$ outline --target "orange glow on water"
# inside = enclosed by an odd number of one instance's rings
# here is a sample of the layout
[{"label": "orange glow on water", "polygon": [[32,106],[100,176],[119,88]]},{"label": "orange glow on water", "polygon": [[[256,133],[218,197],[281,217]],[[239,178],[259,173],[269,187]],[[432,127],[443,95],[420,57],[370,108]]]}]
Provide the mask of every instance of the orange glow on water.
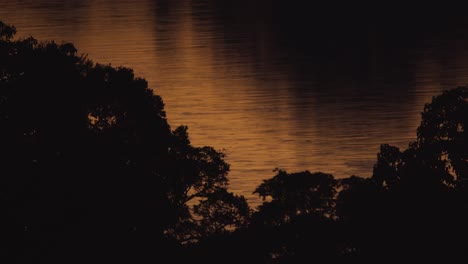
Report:
[{"label": "orange glow on water", "polygon": [[[260,201],[251,193],[262,180],[273,176],[272,170],[277,167],[293,171],[306,170],[327,172],[341,178],[353,175],[370,176],[380,143],[393,144],[403,148],[414,138],[423,104],[441,90],[468,82],[466,74],[468,53],[464,52],[460,43],[443,50],[453,50],[450,54],[438,53],[438,45],[452,45],[450,41],[432,44],[419,52],[411,50],[401,61],[381,50],[378,37],[368,39],[369,49],[364,49],[365,56],[357,55],[352,47],[346,47],[350,52],[337,55],[333,49],[325,56],[320,49],[307,59],[292,48],[283,46],[279,40],[284,40],[274,29],[266,6],[262,14],[226,18],[219,15],[219,10],[204,1],[199,5],[189,1],[115,1],[107,0],[66,3],[50,0],[47,5],[14,1],[4,4],[0,16],[6,22],[16,25],[20,36],[33,36],[41,40],[51,39],[73,42],[81,53],[86,53],[93,61],[116,66],[123,65],[134,69],[136,74],[148,80],[150,87],[164,99],[170,126],[188,125],[192,143],[197,146],[209,145],[227,152],[227,160],[231,165],[231,191],[245,195],[254,205]],[[356,61],[364,60],[362,72],[357,70]]]}]

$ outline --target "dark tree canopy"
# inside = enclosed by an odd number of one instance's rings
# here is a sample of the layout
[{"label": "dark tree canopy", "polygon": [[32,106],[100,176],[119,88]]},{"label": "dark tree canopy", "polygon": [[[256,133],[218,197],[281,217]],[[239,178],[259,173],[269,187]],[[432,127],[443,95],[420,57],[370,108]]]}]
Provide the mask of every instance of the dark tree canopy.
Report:
[{"label": "dark tree canopy", "polygon": [[333,212],[334,200],[337,190],[337,182],[332,175],[319,172],[317,173],[311,173],[308,171],[288,174],[285,170],[278,170],[277,175],[270,179],[264,181],[254,192],[259,194],[264,200],[268,198],[272,200],[260,206],[259,211],[269,210],[275,207],[283,214],[279,216],[282,221],[286,221],[296,215],[307,214],[316,214],[324,216],[331,216]]},{"label": "dark tree canopy", "polygon": [[256,241],[264,246],[258,250],[271,257],[276,263],[299,263],[302,259],[326,260],[331,261],[335,253],[334,243],[336,238],[334,220],[335,199],[337,194],[339,183],[332,175],[320,172],[314,173],[307,171],[295,173],[289,173],[283,170],[276,170],[277,174],[259,185],[254,192],[264,199],[264,203],[258,207],[258,211],[253,213],[250,227],[252,234],[258,234],[264,238]]},{"label": "dark tree canopy", "polygon": [[[378,154],[372,177],[366,188],[361,190],[362,184],[354,184],[353,196],[346,190],[341,192],[338,211],[352,221],[355,228],[364,222],[363,216],[373,221],[367,226],[387,226],[389,231],[384,237],[374,237],[371,232],[361,236],[379,242],[381,246],[377,247],[364,241],[354,241],[360,245],[362,255],[376,255],[387,249],[395,256],[413,256],[420,255],[420,258],[429,259],[436,256],[444,256],[451,259],[465,257],[466,246],[455,242],[468,234],[467,230],[462,223],[468,219],[460,214],[467,209],[466,181],[468,161],[466,139],[466,132],[468,92],[467,87],[458,87],[433,98],[432,102],[425,105],[420,126],[417,130],[417,142],[411,142],[406,150],[401,151],[396,147],[384,144]],[[362,198],[371,194],[377,206],[371,205],[366,208],[351,202],[357,198]],[[361,205],[368,204],[363,201]]]},{"label": "dark tree canopy", "polygon": [[0,40],[6,42],[11,40],[16,33],[16,29],[14,26],[8,25],[0,21]]},{"label": "dark tree canopy", "polygon": [[251,211],[245,199],[241,197],[228,192],[224,189],[220,189],[209,195],[208,198],[200,202],[200,204],[194,206],[194,213],[201,218],[201,227],[203,230],[202,234],[210,234],[208,235],[223,233],[237,227],[245,227],[248,223]]},{"label": "dark tree canopy", "polygon": [[418,137],[417,146],[426,154],[423,158],[435,163],[442,162],[446,170],[454,174],[461,184],[465,184],[468,179],[468,133],[466,128],[468,124],[468,86],[463,86],[452,90],[444,91],[441,95],[434,97],[431,103],[426,104],[422,113],[422,120],[417,132]]},{"label": "dark tree canopy", "polygon": [[468,87],[458,87],[433,98],[432,102],[425,105],[421,123],[417,130],[417,141],[410,143],[408,149],[401,151],[396,147],[385,144],[381,146],[374,169],[373,178],[377,183],[390,189],[402,185],[406,185],[412,188],[418,186],[427,188],[462,187],[466,185],[468,174],[468,150],[466,129],[468,110]]},{"label": "dark tree canopy", "polygon": [[[43,245],[38,247],[49,250],[50,261],[72,254],[73,248],[83,251],[83,258],[96,253],[104,258],[108,254],[117,258],[134,256],[158,258],[169,253],[180,234],[174,232],[176,226],[187,223],[195,229],[177,231],[183,233],[195,232],[194,238],[209,234],[212,220],[216,233],[220,228],[216,223],[229,227],[229,232],[244,223],[249,214],[245,199],[227,192],[229,166],[224,160],[224,154],[210,147],[194,147],[190,143],[186,127],[181,126],[172,131],[167,121],[162,99],[153,93],[145,80],[134,76],[133,71],[128,68],[97,64],[83,56],[78,56],[76,48],[70,43],[39,42],[33,38],[14,40],[15,28],[0,22],[0,163],[2,170],[0,181],[0,202],[3,207],[2,230],[10,235],[3,237],[2,248],[30,250],[28,244],[37,241]],[[42,251],[36,247],[33,251],[12,255],[34,258]],[[224,213],[216,216],[210,207],[223,208]],[[23,231],[27,237],[19,236]]]},{"label": "dark tree canopy", "polygon": [[391,146],[387,144],[383,144],[380,148],[380,151],[377,155],[377,162],[374,166],[373,177],[378,184],[387,188],[393,188],[401,179],[400,172],[404,163],[403,159],[403,155],[397,147]]}]

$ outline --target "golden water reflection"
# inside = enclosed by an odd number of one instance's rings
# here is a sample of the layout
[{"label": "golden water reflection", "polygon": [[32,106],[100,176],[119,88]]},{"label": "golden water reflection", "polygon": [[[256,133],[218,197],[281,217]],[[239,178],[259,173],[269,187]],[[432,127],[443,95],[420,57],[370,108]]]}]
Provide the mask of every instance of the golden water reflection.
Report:
[{"label": "golden water reflection", "polygon": [[[443,89],[465,84],[468,80],[466,45],[468,41],[463,31],[457,35],[428,35],[415,44],[397,48],[386,40],[387,36],[373,29],[366,33],[368,37],[347,42],[331,41],[321,46],[304,47],[299,44],[292,45],[291,35],[285,35],[276,28],[270,5],[263,6],[260,11],[251,6],[224,6],[214,1],[89,0],[75,1],[42,0],[36,1],[1,1],[0,17],[4,22],[14,24],[22,36],[69,41],[75,43],[80,52],[88,54],[94,61],[132,67],[137,75],[146,78],[155,92],[163,97],[171,126],[188,125],[192,143],[197,146],[208,145],[226,151],[231,168],[230,178],[232,190],[247,197],[254,206],[260,201],[251,193],[262,180],[273,176],[272,170],[278,167],[292,171],[305,170],[329,172],[340,178],[352,175],[370,176],[380,143],[393,144],[403,148],[414,138],[423,104]],[[304,35],[315,36],[305,28]],[[319,39],[309,42],[314,45]]]}]

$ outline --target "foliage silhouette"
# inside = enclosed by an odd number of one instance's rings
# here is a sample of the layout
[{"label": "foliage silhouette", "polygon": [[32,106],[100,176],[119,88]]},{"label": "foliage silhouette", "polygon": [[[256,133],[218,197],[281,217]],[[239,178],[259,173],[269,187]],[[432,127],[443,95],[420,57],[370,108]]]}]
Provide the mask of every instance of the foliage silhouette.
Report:
[{"label": "foliage silhouette", "polygon": [[[378,201],[378,205],[370,207],[365,211],[354,205],[347,209],[347,219],[356,219],[346,222],[355,228],[359,227],[364,231],[366,226],[375,229],[386,226],[387,232],[376,236],[369,232],[361,232],[360,236],[374,242],[366,244],[356,240],[354,245],[358,245],[362,256],[377,256],[390,252],[394,259],[410,258],[429,260],[435,257],[442,257],[446,260],[466,258],[466,246],[453,242],[466,237],[468,230],[461,223],[467,220],[461,213],[467,209],[466,191],[462,188],[466,173],[463,169],[467,166],[465,126],[466,122],[467,87],[458,87],[433,98],[432,102],[426,105],[422,114],[422,122],[418,129],[418,141],[410,143],[408,149],[401,151],[395,147],[383,144],[377,158],[372,178],[368,180],[373,187],[367,191],[362,190],[354,195],[364,197],[369,191],[373,191],[374,201]],[[347,208],[352,200],[340,193],[340,204]],[[364,216],[372,222],[362,226]],[[454,231],[449,231],[447,227],[452,227]],[[371,216],[364,211],[372,212]]]},{"label": "foliage silhouette", "polygon": [[209,195],[207,199],[201,201],[200,204],[194,206],[194,213],[202,218],[200,226],[205,230],[201,234],[209,234],[209,235],[221,233],[234,228],[243,227],[247,225],[251,212],[246,200],[241,197],[228,192],[224,189],[221,189]]},{"label": "foliage silhouette", "polygon": [[290,174],[280,170],[276,176],[263,182],[255,191],[268,202],[263,203],[253,215],[249,228],[250,233],[263,237],[255,241],[264,245],[263,253],[271,263],[294,263],[307,259],[334,262],[350,261],[377,262],[412,260],[423,261],[438,259],[451,261],[468,258],[468,248],[465,243],[460,243],[468,234],[465,223],[468,219],[463,213],[468,209],[467,197],[463,182],[466,176],[464,169],[467,164],[465,127],[466,121],[467,87],[459,87],[434,98],[432,103],[426,105],[422,114],[422,121],[418,131],[418,141],[410,143],[408,148],[402,151],[398,148],[384,143],[378,154],[372,177],[366,178],[355,176],[338,180],[327,174],[303,172]]},{"label": "foliage silhouette", "polygon": [[338,181],[334,179],[332,175],[323,173],[311,173],[307,171],[290,174],[283,170],[276,170],[277,174],[272,178],[264,181],[255,191],[264,199],[269,199],[258,207],[258,211],[253,214],[250,227],[253,233],[268,230],[269,235],[264,235],[266,239],[260,242],[266,246],[266,254],[270,256],[274,262],[281,262],[290,263],[299,261],[304,258],[321,259],[330,259],[335,256],[336,226],[333,218],[335,201],[338,185]]},{"label": "foliage silhouette", "polygon": [[[206,218],[229,226],[231,232],[249,216],[245,199],[227,192],[229,166],[224,160],[224,154],[210,147],[195,147],[190,144],[186,126],[171,130],[167,121],[162,99],[150,90],[145,80],[135,77],[131,69],[97,64],[83,56],[78,56],[76,48],[70,43],[39,42],[33,38],[14,40],[15,28],[0,22],[0,135],[2,176],[0,180],[0,195],[3,208],[1,251],[20,262],[28,262],[93,263],[123,260],[134,263],[155,260],[169,256],[175,260],[182,255],[172,253],[181,250],[180,234],[173,231],[184,222],[196,231],[193,238],[210,235],[209,228]],[[222,199],[224,213],[218,216],[212,215],[209,208],[218,204],[217,199]],[[195,216],[192,206],[199,204]],[[189,233],[193,230],[178,230],[176,232]]]},{"label": "foliage silhouette", "polygon": [[277,175],[270,179],[264,181],[254,192],[259,194],[265,200],[268,196],[272,200],[260,206],[259,212],[275,208],[279,209],[282,215],[278,215],[280,222],[286,222],[294,216],[304,214],[316,214],[324,216],[330,216],[333,214],[334,202],[334,197],[336,193],[337,182],[332,175],[323,173],[311,173],[307,171],[289,174],[283,170],[278,170]]},{"label": "foliage silhouette", "polygon": [[468,135],[466,129],[468,122],[468,87],[464,86],[453,89],[433,98],[432,102],[425,105],[421,123],[417,131],[418,136],[417,147],[425,153],[424,159],[435,164],[441,163],[448,172],[453,172],[458,180],[458,184],[465,185],[468,177],[468,145],[467,141]]}]

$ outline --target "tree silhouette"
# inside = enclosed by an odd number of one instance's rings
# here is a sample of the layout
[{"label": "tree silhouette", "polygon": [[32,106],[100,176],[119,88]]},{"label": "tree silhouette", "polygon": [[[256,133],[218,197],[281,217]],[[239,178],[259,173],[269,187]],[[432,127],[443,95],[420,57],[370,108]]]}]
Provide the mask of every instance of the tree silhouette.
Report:
[{"label": "tree silhouette", "polygon": [[338,182],[332,175],[319,172],[313,174],[308,171],[290,174],[283,170],[277,170],[277,175],[259,185],[254,193],[258,193],[266,201],[258,207],[258,211],[253,214],[250,227],[253,233],[259,234],[265,239],[259,243],[266,245],[268,254],[274,262],[289,263],[299,262],[305,258],[331,261],[336,255],[335,245],[337,237],[335,233],[336,229],[334,218],[335,199],[337,194]]},{"label": "tree silhouette", "polygon": [[272,200],[260,206],[259,212],[274,210],[277,208],[281,214],[277,216],[280,222],[286,222],[296,215],[307,214],[316,214],[328,217],[333,216],[334,200],[336,193],[337,182],[332,175],[318,172],[313,174],[307,171],[289,174],[283,170],[278,170],[277,175],[270,179],[266,180],[255,189],[254,193],[258,193],[263,199],[269,198]]},{"label": "tree silhouette", "polygon": [[[195,147],[191,145],[186,127],[181,126],[172,131],[167,121],[162,99],[153,93],[144,79],[135,77],[132,69],[96,64],[84,56],[78,56],[76,48],[70,43],[39,42],[33,38],[14,40],[15,28],[0,22],[0,145],[0,163],[2,170],[0,181],[0,202],[3,207],[1,251],[21,261],[35,258],[39,262],[89,262],[88,257],[95,256],[93,262],[109,262],[115,260],[126,260],[132,263],[171,256],[176,261],[180,254],[171,255],[174,250],[180,250],[180,234],[173,231],[183,223],[189,223],[205,236],[211,234],[209,222],[223,224],[233,230],[248,217],[245,199],[227,192],[229,166],[224,160],[224,154],[210,147]],[[217,216],[209,207],[225,210]],[[190,233],[187,229],[176,229],[182,233]],[[192,207],[198,204],[195,215]]]},{"label": "tree silhouette", "polygon": [[401,178],[400,172],[404,163],[403,159],[403,155],[397,147],[391,146],[387,144],[383,144],[380,148],[380,151],[377,155],[377,162],[374,166],[373,179],[380,185],[385,188],[390,189],[397,185]]},{"label": "tree silhouette", "polygon": [[441,95],[434,97],[431,103],[426,104],[422,113],[422,120],[417,132],[418,136],[417,147],[423,151],[426,155],[421,158],[436,165],[441,166],[449,172],[453,172],[457,178],[459,184],[463,186],[466,184],[468,177],[468,145],[467,141],[468,135],[466,129],[468,122],[468,86],[462,86],[448,91],[444,91]]},{"label": "tree silhouette", "polygon": [[462,212],[468,209],[466,192],[463,187],[464,171],[467,162],[464,130],[466,121],[466,88],[459,87],[434,98],[432,103],[427,104],[422,115],[422,122],[418,130],[418,141],[410,143],[408,148],[402,151],[397,147],[386,144],[381,145],[371,179],[354,176],[336,181],[329,174],[289,173],[280,170],[277,176],[263,182],[255,192],[268,201],[263,203],[253,215],[250,227],[253,232],[266,238],[258,242],[265,244],[271,261],[283,263],[299,262],[301,257],[317,260],[336,261],[358,261],[371,262],[387,261],[444,259],[449,260],[466,259],[467,246],[463,243],[456,243],[468,235],[468,230],[463,223],[468,220]]},{"label": "tree silhouette", "polygon": [[0,40],[6,42],[10,41],[16,33],[16,28],[13,26],[8,25],[0,21]]},{"label": "tree silhouette", "polygon": [[[417,257],[421,259],[430,259],[434,257],[441,257],[453,259],[464,257],[465,247],[453,242],[466,235],[468,230],[461,223],[467,219],[459,214],[467,209],[466,196],[463,186],[465,175],[465,169],[467,165],[465,125],[466,121],[467,91],[466,87],[458,87],[433,98],[432,102],[425,105],[422,115],[422,121],[417,131],[417,142],[411,142],[406,150],[402,151],[395,147],[384,144],[377,156],[377,162],[374,167],[374,173],[370,180],[378,193],[374,200],[379,202],[378,207],[370,207],[366,210],[353,211],[352,217],[359,220],[353,222],[363,222],[363,216],[373,221],[367,227],[379,228],[385,226],[388,231],[375,238],[371,233],[362,232],[368,239],[379,243],[367,244],[360,242],[362,255],[373,256],[384,254],[384,251],[392,252],[392,256],[396,258],[409,257]],[[341,195],[340,203],[346,209],[354,198],[347,197],[347,191]],[[362,190],[353,195],[361,199],[366,196],[366,192]],[[456,230],[452,232],[446,229],[450,226]],[[361,226],[362,231],[367,226]]]},{"label": "tree silhouette", "polygon": [[201,217],[200,226],[203,229],[202,234],[208,234],[210,235],[222,233],[237,227],[244,227],[247,225],[250,215],[250,209],[245,200],[241,197],[228,192],[224,189],[221,189],[211,194],[205,199],[200,202],[200,204],[194,206],[194,212],[196,215]]}]

